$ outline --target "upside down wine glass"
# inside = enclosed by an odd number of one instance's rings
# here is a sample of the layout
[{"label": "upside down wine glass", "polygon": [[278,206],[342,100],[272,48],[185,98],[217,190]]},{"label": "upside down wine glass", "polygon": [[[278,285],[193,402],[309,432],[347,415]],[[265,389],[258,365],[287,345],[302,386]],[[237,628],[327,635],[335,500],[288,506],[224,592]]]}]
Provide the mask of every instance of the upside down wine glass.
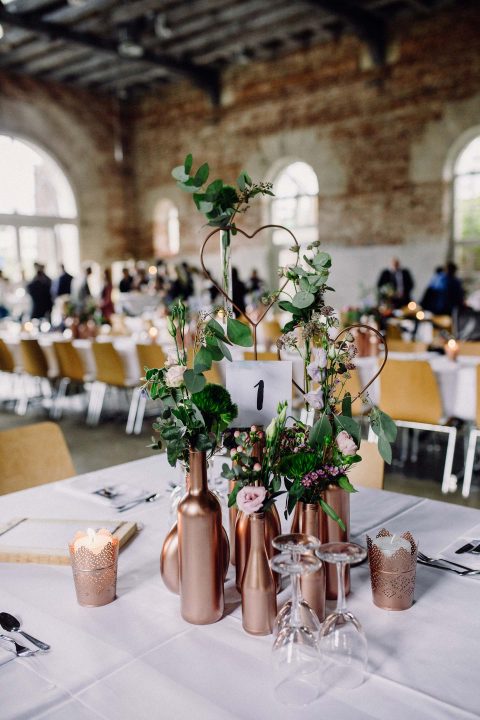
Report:
[{"label": "upside down wine glass", "polygon": [[365,559],[367,550],[358,545],[347,542],[335,542],[321,545],[315,554],[323,561],[336,564],[338,584],[337,606],[335,611],[326,618],[321,629],[319,641],[319,648],[321,660],[321,674],[326,686],[333,686],[345,688],[353,688],[362,684],[367,667],[368,657],[367,641],[361,625],[354,615],[346,609],[345,588],[345,574],[347,565],[359,563]]},{"label": "upside down wine glass", "polygon": [[319,676],[320,661],[316,634],[302,623],[300,607],[299,582],[300,575],[317,571],[321,562],[312,554],[299,555],[298,552],[295,557],[290,553],[284,552],[272,558],[270,562],[273,570],[283,575],[292,575],[292,598],[289,612],[278,625],[278,633],[272,649],[272,660],[274,672],[274,684],[275,694],[278,700],[288,705],[300,706],[309,704],[317,698],[320,689]]}]

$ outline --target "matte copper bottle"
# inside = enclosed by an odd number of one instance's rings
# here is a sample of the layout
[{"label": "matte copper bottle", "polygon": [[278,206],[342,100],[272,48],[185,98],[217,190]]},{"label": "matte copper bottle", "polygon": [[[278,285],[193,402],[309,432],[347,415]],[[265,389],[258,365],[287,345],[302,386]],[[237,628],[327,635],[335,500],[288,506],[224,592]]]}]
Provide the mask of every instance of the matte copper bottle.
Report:
[{"label": "matte copper bottle", "polygon": [[[250,531],[249,516],[240,511],[238,511],[235,529],[235,548],[236,586],[238,591],[241,592],[242,579],[250,546]],[[279,515],[275,503],[266,511],[264,524],[265,530],[265,541],[268,558],[271,558],[275,552],[272,543],[273,539],[281,533],[281,524]],[[280,575],[275,580],[277,588],[279,587]]]},{"label": "matte copper bottle", "polygon": [[[343,521],[346,527],[345,531],[342,530],[336,521],[327,516],[324,512],[320,512],[320,539],[322,543],[333,542],[342,542],[349,541],[350,537],[350,494],[337,486],[331,485],[322,494],[324,501],[329,504]],[[328,563],[326,570],[326,596],[328,600],[336,600],[338,587],[337,578],[337,573],[335,565]],[[345,594],[348,595],[350,591],[350,574],[349,567],[347,564],[345,578]]]},{"label": "matte copper bottle", "polygon": [[250,545],[242,581],[241,593],[242,597],[242,624],[247,633],[257,635],[266,635],[271,633],[277,612],[275,583],[269,563],[266,545],[265,513],[252,513],[248,517]]},{"label": "matte copper bottle", "polygon": [[[301,592],[303,598],[315,612],[322,623],[325,617],[326,589],[326,576],[324,563],[322,562],[320,568],[315,572],[301,576],[300,581]],[[319,527],[319,513],[321,512],[319,504],[302,504],[299,520],[300,528],[301,533],[318,537]]]},{"label": "matte copper bottle", "polygon": [[180,502],[178,508],[178,546],[181,612],[183,619],[194,624],[207,624],[216,622],[221,618],[224,610],[223,560],[222,553],[222,517],[220,504],[214,494],[208,490],[206,456],[204,452],[190,451],[190,487],[185,496]]},{"label": "matte copper bottle", "polygon": [[[176,521],[165,538],[162,548],[160,558],[160,570],[161,576],[167,588],[174,593],[179,594],[179,567],[178,544],[178,525]],[[228,537],[226,532],[222,525],[222,546],[223,568],[223,578],[225,581],[228,570],[230,559],[230,546]],[[188,472],[186,478],[186,486],[188,492],[190,482]]]}]

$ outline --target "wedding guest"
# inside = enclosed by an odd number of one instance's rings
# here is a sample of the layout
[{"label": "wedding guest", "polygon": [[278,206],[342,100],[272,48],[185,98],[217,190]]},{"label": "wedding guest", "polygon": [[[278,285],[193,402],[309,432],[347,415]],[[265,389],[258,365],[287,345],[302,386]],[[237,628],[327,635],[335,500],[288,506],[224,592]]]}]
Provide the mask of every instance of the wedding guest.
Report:
[{"label": "wedding guest", "polygon": [[73,276],[66,271],[65,266],[61,263],[60,268],[61,271],[59,276],[53,281],[52,286],[52,298],[54,299],[60,296],[66,295],[70,295],[73,278]]},{"label": "wedding guest", "polygon": [[237,267],[232,267],[232,296],[233,302],[236,307],[234,309],[236,315],[239,315],[238,309],[244,314],[246,308],[245,297],[247,292],[247,288],[244,282],[240,279]]},{"label": "wedding guest", "polygon": [[411,293],[414,286],[414,282],[411,274],[409,270],[402,267],[398,258],[392,258],[391,267],[384,269],[381,273],[377,282],[378,293],[382,293],[382,289],[387,288],[391,289],[390,297],[392,303],[395,308],[400,308],[408,304],[411,299]]},{"label": "wedding guest", "polygon": [[124,267],[122,270],[122,278],[119,284],[119,291],[122,293],[127,293],[131,291],[133,286],[134,280],[133,276],[131,275],[128,267]]},{"label": "wedding guest", "polygon": [[263,288],[264,284],[263,280],[259,277],[257,269],[253,269],[250,277],[247,284],[249,292],[253,293],[257,293]]},{"label": "wedding guest", "polygon": [[444,273],[445,272],[443,266],[439,266],[435,270],[433,275],[425,291],[420,304],[422,308],[438,315],[438,308],[440,300],[440,294]]},{"label": "wedding guest", "polygon": [[110,268],[105,268],[104,273],[104,284],[101,293],[99,306],[103,317],[107,322],[110,322],[111,317],[114,312],[114,305],[112,301],[112,292],[113,288]]},{"label": "wedding guest", "polygon": [[454,310],[460,307],[464,304],[464,290],[461,281],[456,277],[457,267],[454,262],[449,262],[446,266],[445,272],[443,273],[439,284],[438,304],[436,314],[444,315],[451,315]]},{"label": "wedding guest", "polygon": [[31,297],[32,305],[31,317],[39,319],[42,318],[49,318],[53,305],[51,294],[51,289],[52,281],[46,274],[44,270],[44,265],[40,263],[35,263],[36,274],[32,280],[27,286],[27,291]]}]

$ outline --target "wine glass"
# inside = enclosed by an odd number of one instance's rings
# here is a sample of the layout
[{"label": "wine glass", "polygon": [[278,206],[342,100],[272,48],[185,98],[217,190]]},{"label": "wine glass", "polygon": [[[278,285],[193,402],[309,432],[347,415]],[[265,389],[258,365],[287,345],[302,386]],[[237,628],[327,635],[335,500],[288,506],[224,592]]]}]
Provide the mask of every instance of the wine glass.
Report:
[{"label": "wine glass", "polygon": [[[293,561],[298,562],[300,556],[311,554],[320,546],[320,541],[316,537],[300,533],[291,533],[289,534],[280,535],[273,539],[272,544],[274,548],[284,553],[290,554]],[[297,586],[295,590],[298,603],[298,611],[301,621],[302,626],[307,628],[318,637],[318,633],[320,632],[321,624],[317,614],[303,598],[301,594],[300,574],[292,575],[292,586],[295,582]],[[289,625],[292,605],[292,600],[288,600],[283,606],[277,616],[274,624],[273,631],[275,637],[284,626]]]},{"label": "wine glass", "polygon": [[365,559],[367,550],[356,544],[347,542],[332,542],[320,546],[316,553],[317,557],[326,562],[336,564],[338,584],[337,605],[335,611],[326,618],[321,628],[319,640],[319,648],[322,665],[321,670],[322,678],[327,686],[333,686],[345,688],[355,688],[363,682],[368,660],[368,651],[366,637],[361,625],[354,615],[346,609],[345,588],[345,572],[348,564],[357,564]]},{"label": "wine glass", "polygon": [[292,576],[292,597],[290,609],[279,628],[272,650],[272,660],[274,671],[274,685],[276,697],[279,701],[288,705],[300,706],[309,704],[317,698],[320,688],[319,676],[320,660],[316,634],[303,624],[300,611],[299,580],[300,576],[318,570],[321,562],[312,554],[304,554],[285,552],[273,557],[270,561],[272,569],[280,574]]}]

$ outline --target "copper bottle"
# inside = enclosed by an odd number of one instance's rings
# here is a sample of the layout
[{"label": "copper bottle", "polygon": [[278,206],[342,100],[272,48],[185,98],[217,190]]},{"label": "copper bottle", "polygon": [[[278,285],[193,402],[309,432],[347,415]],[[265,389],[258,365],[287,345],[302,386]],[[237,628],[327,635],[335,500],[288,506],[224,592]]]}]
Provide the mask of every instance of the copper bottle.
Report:
[{"label": "copper bottle", "polygon": [[275,582],[270,568],[266,545],[265,513],[252,513],[248,517],[250,545],[242,581],[241,593],[242,597],[242,624],[247,633],[257,635],[271,634],[277,611]]},{"label": "copper bottle", "polygon": [[[300,581],[301,592],[303,598],[315,612],[322,623],[325,618],[326,586],[326,576],[324,563],[321,563],[320,568],[315,572],[301,576]],[[319,504],[302,504],[299,520],[300,524],[300,532],[304,534],[311,535],[318,538],[319,528],[319,513],[321,512]]]},{"label": "copper bottle", "polygon": [[[178,525],[176,521],[165,538],[162,548],[160,558],[160,573],[166,587],[173,593],[179,594],[179,568],[178,545]],[[222,525],[222,547],[223,569],[223,579],[225,580],[227,575],[230,559],[230,546],[228,537],[226,532]],[[187,473],[186,480],[186,486],[188,491],[190,481]]]},{"label": "copper bottle", "polygon": [[[235,532],[236,587],[238,591],[241,592],[242,579],[250,546],[250,531],[249,516],[238,510]],[[272,557],[275,551],[272,544],[273,539],[281,533],[281,524],[279,514],[274,503],[265,514],[265,541],[268,558]],[[279,587],[280,575],[275,580],[277,588]]]},{"label": "copper bottle", "polygon": [[[350,497],[348,493],[337,486],[331,485],[322,493],[324,501],[329,504],[343,521],[346,527],[345,531],[342,530],[336,521],[329,517],[324,512],[320,512],[320,539],[322,543],[333,542],[342,542],[349,541],[350,537]],[[333,600],[337,599],[337,572],[334,564],[327,564],[326,573],[326,596],[328,600]],[[350,576],[349,567],[347,564],[345,578],[345,594],[348,595],[350,591]]]},{"label": "copper bottle", "polygon": [[194,624],[208,624],[218,621],[222,616],[224,609],[223,560],[222,555],[222,517],[220,504],[215,496],[208,490],[206,457],[205,453],[190,450],[190,487],[185,496],[180,502],[178,508],[178,541],[179,575],[181,610],[182,617],[187,621]]},{"label": "copper bottle", "polygon": [[[232,565],[235,565],[235,527],[238,511],[235,505],[229,508],[229,530],[230,552],[230,561]],[[228,489],[230,494],[233,490],[235,486],[235,481],[230,479]]]}]

